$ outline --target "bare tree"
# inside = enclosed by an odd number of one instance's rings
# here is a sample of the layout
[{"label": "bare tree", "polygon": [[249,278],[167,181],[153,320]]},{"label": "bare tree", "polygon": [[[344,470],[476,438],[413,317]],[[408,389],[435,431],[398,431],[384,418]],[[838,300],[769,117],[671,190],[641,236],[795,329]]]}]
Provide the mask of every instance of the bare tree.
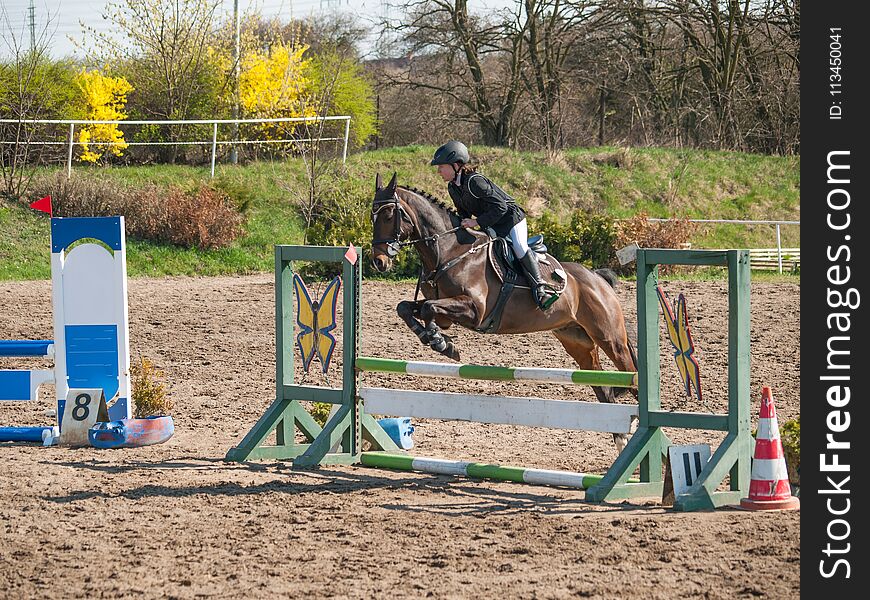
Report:
[{"label": "bare tree", "polygon": [[[692,98],[699,114],[711,133],[703,142],[718,148],[750,149],[767,152],[788,151],[799,134],[795,128],[797,119],[799,62],[797,40],[799,36],[799,2],[772,0],[753,2],[749,0],[664,0],[657,9],[681,34],[687,59],[682,69],[690,86],[692,70],[698,74],[698,89],[706,98],[706,108],[698,95]],[[793,138],[790,143],[784,136]]]},{"label": "bare tree", "polygon": [[318,54],[322,51],[339,51],[349,56],[359,56],[361,46],[370,32],[370,28],[359,20],[357,16],[347,13],[335,13],[313,14],[305,18],[286,21],[280,16],[265,17],[257,12],[248,16],[242,26],[258,43],[267,45],[278,40],[286,43],[307,45],[311,53]]},{"label": "bare tree", "polygon": [[[597,39],[598,52],[590,52],[590,43],[582,44],[570,61],[575,65],[571,85],[589,81],[588,96],[598,93],[602,139],[607,115],[607,132],[630,143],[704,146],[768,152],[794,152],[798,143],[799,3],[788,0],[665,0],[654,2],[643,0],[599,0],[595,18],[607,23],[607,28],[589,28],[589,35]],[[598,78],[598,91],[590,89]]]},{"label": "bare tree", "polygon": [[713,142],[714,146],[722,148],[739,141],[740,132],[736,125],[734,111],[735,86],[739,83],[737,76],[744,43],[746,16],[750,0],[729,0],[722,2],[697,0],[665,1],[672,23],[679,27],[692,53],[712,110],[712,116],[716,127]]},{"label": "bare tree", "polygon": [[514,141],[514,116],[522,93],[521,66],[523,38],[519,35],[508,35],[508,25],[503,18],[486,19],[469,13],[467,0],[406,0],[401,6],[405,16],[402,21],[384,23],[384,32],[401,37],[394,49],[411,58],[401,72],[389,75],[389,82],[449,97],[456,108],[452,116],[456,121],[473,122],[479,126],[483,143],[496,146],[511,145]]},{"label": "bare tree", "polygon": [[750,124],[743,123],[741,129],[747,130],[748,145],[764,152],[790,153],[799,151],[799,73],[800,69],[799,46],[800,21],[799,0],[768,0],[759,6],[756,13],[751,15],[750,34],[742,38],[745,59],[742,65],[743,74],[747,82],[748,99],[754,108],[747,111],[747,117],[752,119]]},{"label": "bare tree", "polygon": [[538,140],[551,156],[564,146],[562,100],[569,74],[566,69],[566,64],[570,56],[576,52],[578,47],[590,38],[589,24],[596,22],[597,11],[593,2],[565,0],[520,0],[516,5],[510,35],[522,38],[522,62],[524,66],[520,72],[525,89],[531,98],[529,103],[537,118]]},{"label": "bare tree", "polygon": [[71,76],[72,71],[67,64],[51,61],[49,54],[49,46],[51,17],[26,47],[23,32],[16,32],[4,10],[0,6],[0,26],[3,44],[0,48],[0,56],[9,56],[8,60],[0,61],[0,121],[0,186],[0,192],[16,200],[26,192],[37,166],[46,159],[50,148],[35,142],[45,141],[52,132],[48,127],[33,124],[26,121],[57,117],[57,111],[67,108],[70,100]]}]

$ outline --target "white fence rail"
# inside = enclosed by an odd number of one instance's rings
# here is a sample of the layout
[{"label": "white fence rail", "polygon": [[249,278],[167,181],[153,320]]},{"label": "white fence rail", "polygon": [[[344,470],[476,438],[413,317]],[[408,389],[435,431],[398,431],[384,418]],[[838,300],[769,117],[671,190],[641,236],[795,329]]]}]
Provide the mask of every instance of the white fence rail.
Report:
[{"label": "white fence rail", "polygon": [[[736,220],[714,219],[686,219],[685,221],[696,223],[757,225],[775,225],[776,249],[760,249],[750,250],[750,264],[755,257],[757,267],[762,268],[770,266],[770,260],[776,258],[778,272],[783,273],[784,258],[790,265],[790,270],[795,271],[800,266],[800,248],[783,248],[781,240],[781,225],[800,225],[800,221],[778,220]],[[656,218],[647,218],[651,222],[668,222],[676,219]]]},{"label": "white fence rail", "polygon": [[[345,115],[341,116],[323,116],[258,119],[165,120],[64,120],[42,119],[26,120],[0,119],[0,123],[11,124],[26,124],[35,125],[40,124],[69,125],[69,130],[66,142],[24,140],[12,141],[2,140],[1,144],[54,145],[67,145],[67,175],[71,177],[74,147],[84,143],[75,141],[75,131],[77,126],[87,126],[104,124],[127,125],[212,125],[212,137],[206,141],[202,139],[159,142],[123,142],[127,146],[192,145],[211,145],[211,176],[214,177],[217,152],[217,146],[224,145],[259,144],[301,142],[343,141],[342,162],[346,162],[350,129],[351,116]],[[283,123],[321,123],[327,121],[345,121],[344,136],[338,137],[301,138],[270,140],[218,140],[218,125]],[[121,145],[122,142],[105,142],[100,141],[91,143],[105,146],[112,145]]]},{"label": "white fence rail", "polygon": [[777,269],[781,273],[784,271],[795,272],[800,269],[800,248],[772,248],[768,249],[750,249],[750,267],[754,269],[765,270],[770,270]]}]

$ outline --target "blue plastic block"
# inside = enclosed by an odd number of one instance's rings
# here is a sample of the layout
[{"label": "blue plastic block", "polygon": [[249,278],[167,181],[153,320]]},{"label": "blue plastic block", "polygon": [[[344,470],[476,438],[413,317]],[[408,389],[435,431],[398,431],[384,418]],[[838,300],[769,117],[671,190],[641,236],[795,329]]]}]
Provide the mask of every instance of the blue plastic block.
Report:
[{"label": "blue plastic block", "polygon": [[413,448],[414,444],[412,436],[415,427],[411,424],[410,418],[382,418],[378,422],[384,430],[396,444],[396,445],[405,450]]}]

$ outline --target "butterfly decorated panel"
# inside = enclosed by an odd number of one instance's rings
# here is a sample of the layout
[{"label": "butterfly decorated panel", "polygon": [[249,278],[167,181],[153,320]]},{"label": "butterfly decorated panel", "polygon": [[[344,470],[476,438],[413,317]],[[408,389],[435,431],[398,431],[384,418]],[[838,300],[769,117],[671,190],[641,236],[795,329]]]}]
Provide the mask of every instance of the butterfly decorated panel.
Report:
[{"label": "butterfly decorated panel", "polygon": [[296,337],[296,346],[302,358],[303,372],[308,373],[315,357],[320,363],[323,374],[327,374],[336,346],[338,301],[342,284],[341,277],[337,276],[332,279],[320,295],[312,294],[302,277],[297,273],[293,274],[293,287],[297,310],[296,323],[298,330]]},{"label": "butterfly decorated panel", "polygon": [[700,369],[689,325],[685,295],[681,293],[672,306],[666,294],[660,285],[656,289],[664,318],[669,340],[673,348],[673,354],[687,397],[691,397],[693,386],[699,401],[703,400],[700,378]]}]

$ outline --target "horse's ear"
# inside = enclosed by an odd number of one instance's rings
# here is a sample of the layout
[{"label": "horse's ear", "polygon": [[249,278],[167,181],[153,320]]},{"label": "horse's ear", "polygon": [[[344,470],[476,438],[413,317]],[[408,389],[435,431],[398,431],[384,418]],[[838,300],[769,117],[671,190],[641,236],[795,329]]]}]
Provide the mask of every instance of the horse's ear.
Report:
[{"label": "horse's ear", "polygon": [[375,183],[376,187],[376,192],[381,190],[383,186],[382,185],[382,179],[380,173],[376,173],[376,179]]},{"label": "horse's ear", "polygon": [[394,173],[387,187],[392,190],[395,190],[397,186],[397,172],[394,172]]}]

